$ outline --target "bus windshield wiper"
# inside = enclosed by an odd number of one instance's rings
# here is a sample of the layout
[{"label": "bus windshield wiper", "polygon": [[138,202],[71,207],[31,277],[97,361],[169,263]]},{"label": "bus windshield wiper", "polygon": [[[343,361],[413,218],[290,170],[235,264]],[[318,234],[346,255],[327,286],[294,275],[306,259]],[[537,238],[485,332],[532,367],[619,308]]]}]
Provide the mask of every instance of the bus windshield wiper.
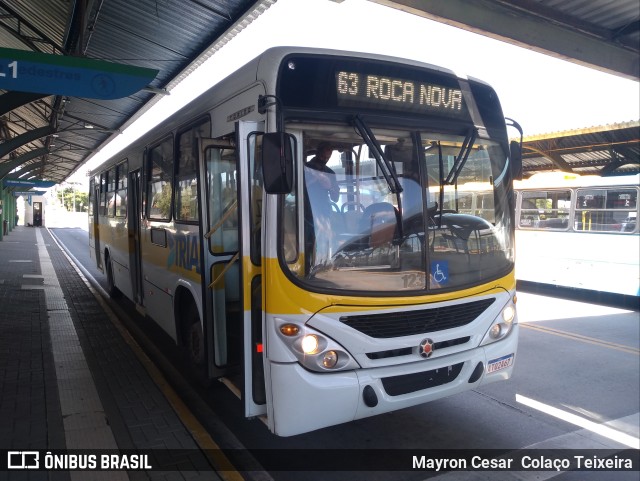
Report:
[{"label": "bus windshield wiper", "polygon": [[373,154],[376,161],[390,189],[391,193],[398,195],[403,190],[401,186],[395,170],[385,155],[379,143],[372,132],[359,115],[354,116],[354,124],[359,133]]},{"label": "bus windshield wiper", "polygon": [[459,153],[456,157],[453,165],[447,176],[446,180],[443,182],[446,184],[451,185],[457,182],[457,179],[461,172],[465,164],[472,149],[477,136],[477,129],[471,128],[464,140]]},{"label": "bus windshield wiper", "polygon": [[440,186],[439,194],[438,225],[438,229],[442,229],[442,218],[444,202],[444,188],[445,184],[444,175],[444,167],[442,151],[442,146],[439,140],[437,143],[438,150],[439,182],[439,188]]}]

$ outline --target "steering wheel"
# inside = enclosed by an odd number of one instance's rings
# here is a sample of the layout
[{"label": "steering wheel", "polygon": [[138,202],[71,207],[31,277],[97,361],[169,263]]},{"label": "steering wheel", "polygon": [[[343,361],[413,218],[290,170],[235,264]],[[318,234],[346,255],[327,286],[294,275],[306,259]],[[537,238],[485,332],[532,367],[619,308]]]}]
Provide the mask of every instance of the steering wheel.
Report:
[{"label": "steering wheel", "polygon": [[347,208],[347,206],[354,205],[355,205],[359,211],[362,212],[364,211],[364,206],[360,203],[354,201],[351,201],[343,203],[341,210],[343,213],[346,212]]}]

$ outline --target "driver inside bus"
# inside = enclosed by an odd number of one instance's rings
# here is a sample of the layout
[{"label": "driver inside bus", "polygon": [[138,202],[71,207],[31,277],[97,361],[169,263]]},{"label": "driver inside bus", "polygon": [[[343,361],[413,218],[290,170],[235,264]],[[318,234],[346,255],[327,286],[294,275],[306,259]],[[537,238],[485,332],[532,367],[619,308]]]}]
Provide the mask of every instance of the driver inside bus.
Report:
[{"label": "driver inside bus", "polygon": [[312,159],[305,163],[305,184],[309,201],[305,210],[305,217],[308,221],[307,228],[309,246],[314,252],[313,259],[309,258],[315,266],[322,266],[330,264],[332,255],[334,254],[332,217],[332,210],[335,203],[339,198],[340,192],[335,172],[326,166],[334,150],[330,144],[323,142],[316,147],[316,154]]},{"label": "driver inside bus", "polygon": [[337,181],[335,172],[330,168],[326,166],[333,152],[332,146],[329,143],[323,142],[318,145],[316,152],[316,156],[306,163],[306,166],[316,172],[308,172],[308,177],[306,181],[307,187],[310,191],[315,190],[324,191],[330,201],[335,202],[339,200],[339,187]]}]

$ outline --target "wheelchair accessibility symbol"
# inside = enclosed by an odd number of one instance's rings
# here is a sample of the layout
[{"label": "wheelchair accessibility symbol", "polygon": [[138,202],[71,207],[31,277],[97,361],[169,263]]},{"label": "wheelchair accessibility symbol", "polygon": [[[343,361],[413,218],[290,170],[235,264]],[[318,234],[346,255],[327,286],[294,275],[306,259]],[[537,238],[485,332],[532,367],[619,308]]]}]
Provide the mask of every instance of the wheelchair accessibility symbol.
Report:
[{"label": "wheelchair accessibility symbol", "polygon": [[447,284],[449,279],[448,266],[448,261],[435,261],[431,263],[431,276],[432,280],[441,285]]}]

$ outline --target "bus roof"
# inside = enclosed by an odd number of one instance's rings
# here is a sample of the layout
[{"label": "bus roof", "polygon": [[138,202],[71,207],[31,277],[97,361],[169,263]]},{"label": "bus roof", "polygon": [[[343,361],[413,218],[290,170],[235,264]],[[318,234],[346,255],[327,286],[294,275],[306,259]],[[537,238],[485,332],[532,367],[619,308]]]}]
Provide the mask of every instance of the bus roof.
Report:
[{"label": "bus roof", "polygon": [[514,181],[514,188],[519,189],[558,188],[569,187],[614,186],[617,185],[640,185],[640,174],[630,175],[601,177],[596,175],[581,175],[577,173],[557,171],[534,174],[530,178],[520,181]]}]

